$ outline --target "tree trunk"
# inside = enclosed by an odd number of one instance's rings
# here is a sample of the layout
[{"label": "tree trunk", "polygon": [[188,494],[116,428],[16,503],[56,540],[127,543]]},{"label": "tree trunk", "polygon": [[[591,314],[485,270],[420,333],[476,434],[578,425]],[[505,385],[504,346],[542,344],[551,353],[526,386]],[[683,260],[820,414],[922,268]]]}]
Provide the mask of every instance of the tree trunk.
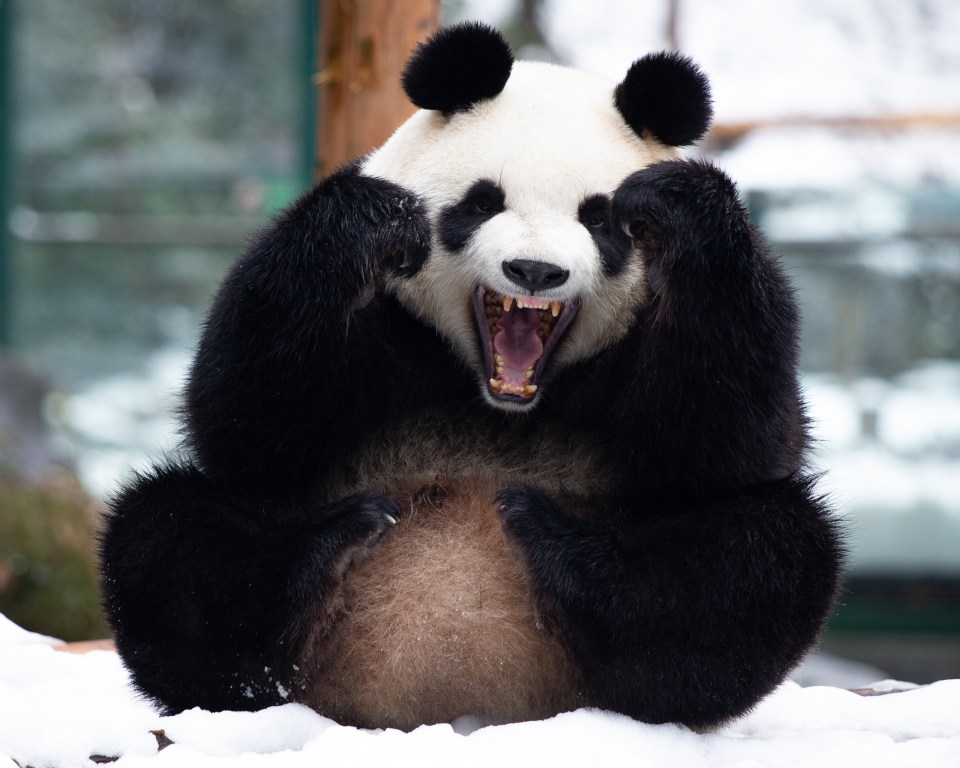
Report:
[{"label": "tree trunk", "polygon": [[313,80],[319,86],[315,178],[320,178],[346,162],[369,152],[384,142],[398,125],[415,111],[400,87],[400,74],[411,50],[437,28],[439,21],[439,0],[318,0],[320,4],[319,69]]}]

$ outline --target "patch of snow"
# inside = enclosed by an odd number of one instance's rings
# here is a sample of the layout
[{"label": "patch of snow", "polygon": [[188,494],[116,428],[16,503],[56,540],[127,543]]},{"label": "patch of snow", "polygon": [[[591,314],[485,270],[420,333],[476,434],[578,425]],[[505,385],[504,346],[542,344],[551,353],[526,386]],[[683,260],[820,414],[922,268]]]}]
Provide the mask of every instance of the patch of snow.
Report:
[{"label": "patch of snow", "polygon": [[[613,713],[585,708],[541,721],[491,726],[481,717],[463,717],[451,724],[423,726],[410,733],[343,727],[301,705],[293,703],[256,712],[208,712],[197,709],[162,718],[131,690],[127,673],[115,653],[99,651],[78,655],[30,644],[30,633],[19,631],[24,644],[0,646],[0,766],[19,764],[38,768],[91,766],[90,755],[116,757],[117,768],[273,766],[429,766],[636,766],[638,761],[663,768],[698,768],[734,766],[845,768],[849,766],[953,768],[960,763],[960,680],[945,681],[903,692],[866,698],[838,688],[784,684],[745,717],[706,736],[675,725],[647,725]],[[161,750],[152,732],[161,730],[174,744]],[[903,689],[904,683],[886,683],[886,689]]]},{"label": "patch of snow", "polygon": [[[861,186],[890,186],[907,189],[929,183],[960,186],[960,134],[955,130],[924,128],[919,127],[901,131],[834,130],[815,126],[787,125],[755,130],[716,157],[718,164],[745,189],[765,191],[787,189],[839,190],[851,194],[861,192]],[[955,110],[960,114],[960,103]]]},{"label": "patch of snow", "polygon": [[889,381],[869,377],[846,383],[825,375],[807,375],[804,382],[815,443],[814,466],[826,473],[818,486],[845,518],[851,533],[851,566],[855,571],[918,572],[956,574],[960,568],[957,546],[960,536],[960,363],[943,361],[928,363]]},{"label": "patch of snow", "polygon": [[[885,678],[886,673],[870,665],[844,659],[820,652],[814,652],[807,657],[802,664],[790,674],[790,680],[804,687],[815,686],[832,686],[846,689],[877,688],[877,681]],[[913,687],[913,684],[905,683],[899,687]]]},{"label": "patch of snow", "polygon": [[192,353],[187,348],[171,347],[150,354],[139,370],[97,381],[80,391],[70,394],[57,394],[47,406],[48,419],[56,429],[61,452],[71,457],[81,480],[89,492],[99,498],[106,498],[115,492],[121,479],[131,476],[132,472],[146,469],[163,456],[176,452],[180,440],[177,412]]},{"label": "patch of snow", "polygon": [[57,645],[64,642],[61,640],[26,630],[11,621],[4,615],[0,614],[0,648],[11,646],[34,645]]}]

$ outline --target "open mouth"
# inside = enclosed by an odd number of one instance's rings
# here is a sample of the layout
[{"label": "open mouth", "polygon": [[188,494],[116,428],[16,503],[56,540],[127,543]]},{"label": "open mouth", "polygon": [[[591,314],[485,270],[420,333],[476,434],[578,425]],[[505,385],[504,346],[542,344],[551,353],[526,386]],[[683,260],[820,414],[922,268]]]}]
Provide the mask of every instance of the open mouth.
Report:
[{"label": "open mouth", "polygon": [[579,300],[555,301],[533,296],[505,296],[480,286],[475,290],[472,301],[474,314],[483,353],[489,391],[494,398],[524,404],[530,403],[536,395],[539,377],[555,349],[574,319],[579,308]]}]

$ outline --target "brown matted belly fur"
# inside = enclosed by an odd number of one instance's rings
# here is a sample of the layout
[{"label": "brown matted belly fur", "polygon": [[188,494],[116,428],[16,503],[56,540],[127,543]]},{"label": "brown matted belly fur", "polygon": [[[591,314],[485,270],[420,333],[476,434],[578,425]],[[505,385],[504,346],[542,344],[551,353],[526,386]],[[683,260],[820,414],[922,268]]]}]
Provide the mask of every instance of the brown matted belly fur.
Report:
[{"label": "brown matted belly fur", "polygon": [[391,727],[410,729],[422,723],[447,722],[461,715],[476,714],[495,722],[542,718],[578,707],[574,674],[563,647],[547,633],[538,619],[526,570],[504,536],[493,497],[504,478],[492,476],[457,479],[455,486],[437,482],[405,494],[391,493],[392,498],[409,500],[407,513],[347,575],[342,613],[330,635],[308,651],[303,663],[317,674],[308,684],[303,702],[339,722],[365,727]]}]

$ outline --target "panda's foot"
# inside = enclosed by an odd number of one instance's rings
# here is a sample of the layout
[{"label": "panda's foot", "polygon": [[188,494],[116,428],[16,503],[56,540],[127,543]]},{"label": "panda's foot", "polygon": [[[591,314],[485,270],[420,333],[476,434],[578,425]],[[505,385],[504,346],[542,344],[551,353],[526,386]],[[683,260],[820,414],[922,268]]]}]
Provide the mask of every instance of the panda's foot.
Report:
[{"label": "panda's foot", "polygon": [[322,523],[322,535],[318,538],[313,555],[313,577],[318,576],[328,590],[339,586],[345,574],[353,564],[366,557],[381,538],[396,525],[404,512],[398,503],[384,496],[373,493],[358,493],[333,503],[325,508]]},{"label": "panda's foot", "polygon": [[583,524],[578,518],[542,491],[529,485],[501,490],[496,497],[504,530],[510,539],[525,549],[533,548],[545,541],[567,537]]},{"label": "panda's foot", "polygon": [[508,539],[516,548],[527,567],[537,598],[540,615],[555,632],[566,634],[571,622],[581,623],[587,615],[592,615],[596,607],[598,578],[615,569],[620,561],[616,548],[606,531],[581,519],[539,489],[526,486],[501,490],[497,495],[502,525]]}]

